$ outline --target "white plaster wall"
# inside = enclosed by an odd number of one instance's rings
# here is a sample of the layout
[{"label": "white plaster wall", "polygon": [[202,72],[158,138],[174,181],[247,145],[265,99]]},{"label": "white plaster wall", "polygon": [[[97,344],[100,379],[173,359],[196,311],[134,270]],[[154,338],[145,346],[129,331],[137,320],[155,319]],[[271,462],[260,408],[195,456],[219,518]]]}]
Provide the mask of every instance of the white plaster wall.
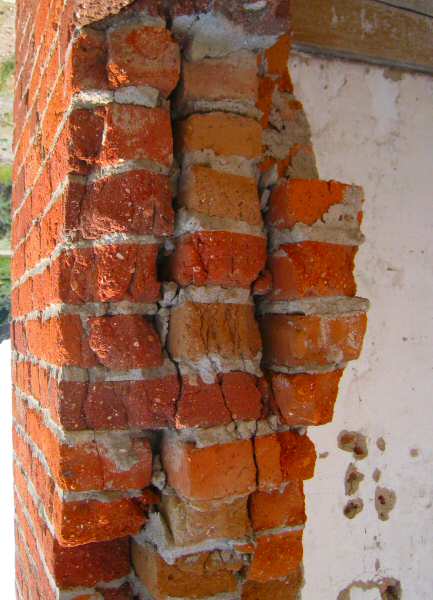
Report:
[{"label": "white plaster wall", "polygon": [[[361,359],[347,369],[341,386],[333,424],[309,430],[319,452],[330,454],[318,460],[315,478],[306,485],[309,520],[305,537],[305,576],[304,600],[335,600],[340,592],[355,581],[377,581],[384,577],[400,579],[404,598],[408,600],[431,600],[433,596],[433,78],[404,72],[397,76],[383,68],[341,61],[294,55],[290,67],[297,97],[303,102],[310,123],[321,178],[357,183],[364,187],[366,197],[364,229],[366,240],[357,258],[358,294],[371,300],[368,331]],[[368,436],[369,456],[356,464],[365,477],[358,494],[364,500],[364,510],[351,521],[341,513],[347,500],[344,493],[344,476],[352,455],[337,448],[337,435],[344,429],[360,431]],[[375,483],[371,476],[376,467],[383,473],[379,485],[395,490],[398,501],[387,522],[379,521],[374,505]],[[378,589],[363,590],[355,585],[347,597],[353,600],[380,600]],[[375,444],[378,437],[384,437],[386,448],[382,453]]]}]

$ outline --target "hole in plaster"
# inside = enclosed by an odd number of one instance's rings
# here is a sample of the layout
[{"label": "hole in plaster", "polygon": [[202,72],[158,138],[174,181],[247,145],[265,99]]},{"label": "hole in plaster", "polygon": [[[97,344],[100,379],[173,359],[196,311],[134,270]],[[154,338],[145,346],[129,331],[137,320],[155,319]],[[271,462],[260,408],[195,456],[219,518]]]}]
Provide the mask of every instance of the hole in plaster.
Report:
[{"label": "hole in plaster", "polygon": [[378,514],[379,519],[385,521],[389,519],[389,514],[395,506],[396,502],[396,495],[394,491],[386,488],[377,487],[375,493],[375,507]]},{"label": "hole in plaster", "polygon": [[384,452],[386,448],[386,443],[383,437],[379,437],[376,441],[377,448],[382,452]]},{"label": "hole in plaster", "polygon": [[[393,578],[384,578],[377,581],[355,581],[350,584],[339,593],[336,600],[352,600],[353,597],[352,592],[361,591],[365,592],[366,599],[368,596],[368,592],[375,590],[379,591],[381,600],[401,600],[402,596],[402,591],[400,582]],[[356,596],[358,599],[359,595]]]},{"label": "hole in plaster", "polygon": [[364,478],[364,474],[357,470],[356,465],[350,463],[347,469],[345,477],[345,493],[347,496],[351,496],[355,495],[358,491],[360,484]]},{"label": "hole in plaster", "polygon": [[365,458],[368,454],[367,443],[367,437],[359,432],[345,430],[341,431],[338,437],[338,447],[343,450],[348,452],[352,452],[355,459],[360,460]]},{"label": "hole in plaster", "polygon": [[413,449],[410,449],[410,455],[411,457],[415,457],[419,456],[419,449],[415,448],[411,448]]},{"label": "hole in plaster", "polygon": [[372,476],[373,480],[377,483],[378,483],[381,477],[381,473],[380,469],[376,468],[373,473]]},{"label": "hole in plaster", "polygon": [[343,510],[343,514],[349,519],[352,519],[363,510],[364,505],[362,499],[358,498],[348,501]]}]

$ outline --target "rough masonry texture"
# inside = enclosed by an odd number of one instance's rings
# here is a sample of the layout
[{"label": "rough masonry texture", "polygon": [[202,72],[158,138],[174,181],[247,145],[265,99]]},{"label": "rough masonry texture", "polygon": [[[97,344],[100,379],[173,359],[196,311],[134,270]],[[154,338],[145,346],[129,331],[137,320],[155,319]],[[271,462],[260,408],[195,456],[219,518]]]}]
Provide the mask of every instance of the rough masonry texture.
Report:
[{"label": "rough masonry texture", "polygon": [[302,534],[305,522],[303,480],[313,477],[316,454],[305,427],[330,422],[344,365],[359,356],[366,325],[367,301],[355,297],[354,260],[361,238],[362,191],[355,186],[319,180],[305,115],[294,95],[287,67],[291,39],[288,2],[105,0],[19,0],[17,17],[13,263],[13,343],[17,598],[21,600],[241,599],[256,600],[299,598],[302,586]]}]

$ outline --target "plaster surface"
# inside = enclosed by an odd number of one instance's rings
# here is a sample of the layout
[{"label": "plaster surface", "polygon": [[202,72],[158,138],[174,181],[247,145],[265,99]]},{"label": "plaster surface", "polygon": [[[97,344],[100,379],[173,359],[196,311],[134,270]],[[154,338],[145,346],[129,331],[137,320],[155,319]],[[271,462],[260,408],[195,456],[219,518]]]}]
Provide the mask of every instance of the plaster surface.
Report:
[{"label": "plaster surface", "polygon": [[[297,97],[303,102],[310,124],[321,178],[359,184],[364,187],[366,198],[363,229],[367,240],[358,253],[357,268],[358,295],[371,299],[369,322],[362,358],[346,368],[332,425],[308,429],[319,453],[315,478],[306,484],[308,523],[305,538],[305,576],[304,600],[378,600],[382,597],[375,583],[394,577],[401,582],[402,597],[412,600],[429,600],[433,595],[433,291],[433,78],[354,63],[294,54],[290,66]],[[363,510],[351,520],[342,514],[349,498],[345,494],[344,477],[351,462],[364,476],[354,497],[363,499]],[[361,461],[339,448],[337,439],[341,430],[356,431],[367,437],[368,456]],[[396,502],[386,521],[380,520],[375,507],[376,487],[386,488],[394,492]]]}]

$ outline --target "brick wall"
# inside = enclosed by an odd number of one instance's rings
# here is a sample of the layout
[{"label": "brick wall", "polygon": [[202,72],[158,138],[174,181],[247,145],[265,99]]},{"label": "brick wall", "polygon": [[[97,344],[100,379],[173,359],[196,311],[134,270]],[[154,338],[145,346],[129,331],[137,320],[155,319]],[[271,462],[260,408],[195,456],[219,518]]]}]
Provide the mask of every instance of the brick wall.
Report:
[{"label": "brick wall", "polygon": [[344,364],[358,357],[365,329],[367,301],[357,298],[352,266],[361,237],[362,191],[352,185],[319,181],[305,115],[294,94],[287,70],[290,25],[287,2],[194,2],[18,0],[17,70],[15,111],[13,351],[17,586],[19,599],[105,600],[191,598],[241,598],[245,600],[297,598],[302,585],[302,533],[305,522],[303,481],[313,476],[316,454],[305,427],[330,422]]}]

